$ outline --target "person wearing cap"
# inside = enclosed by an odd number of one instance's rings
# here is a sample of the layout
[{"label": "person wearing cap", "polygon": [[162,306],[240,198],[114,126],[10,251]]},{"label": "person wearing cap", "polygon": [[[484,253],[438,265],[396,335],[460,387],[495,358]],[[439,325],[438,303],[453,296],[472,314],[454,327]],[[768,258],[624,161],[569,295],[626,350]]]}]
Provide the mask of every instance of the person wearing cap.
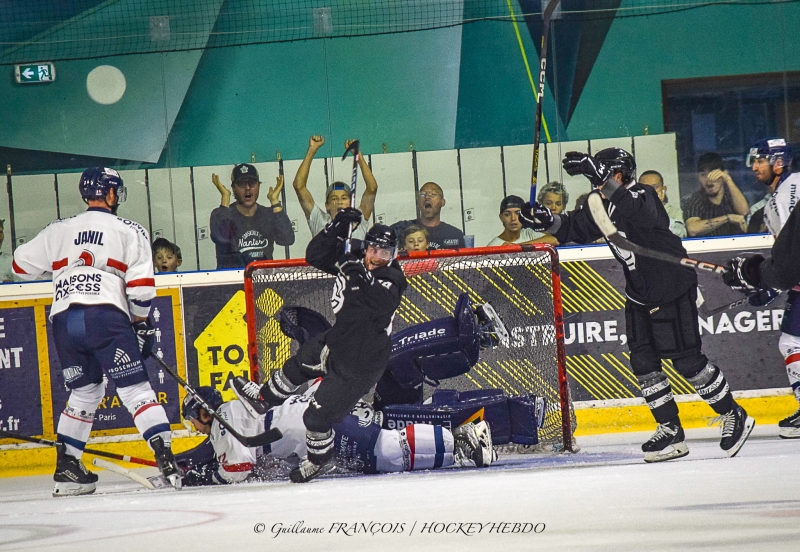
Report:
[{"label": "person wearing cap", "polygon": [[419,225],[425,228],[428,234],[428,249],[448,249],[465,247],[465,239],[462,230],[442,221],[440,217],[441,210],[446,204],[442,188],[436,182],[427,182],[421,187],[417,197],[417,207],[420,215],[418,219],[399,221],[391,225],[392,229],[399,235],[403,235],[407,227],[413,224]]},{"label": "person wearing cap", "polygon": [[[338,181],[329,184],[326,190],[325,211],[315,203],[312,195],[307,188],[307,182],[312,161],[317,152],[325,142],[324,137],[318,135],[310,136],[308,150],[297,172],[293,183],[298,199],[307,219],[312,235],[317,235],[336,215],[340,210],[351,206],[352,193],[351,186],[346,183]],[[360,155],[358,163],[365,183],[365,190],[362,196],[359,209],[363,214],[363,220],[352,232],[352,237],[363,240],[370,225],[367,221],[371,218],[377,192],[377,183],[364,155]],[[352,141],[348,139],[345,143],[345,148],[349,147]]]},{"label": "person wearing cap", "polygon": [[213,209],[210,218],[210,226],[211,238],[216,247],[217,268],[243,268],[252,261],[272,259],[275,244],[282,246],[293,245],[295,237],[291,223],[280,201],[280,196],[284,181],[283,176],[278,176],[276,185],[268,189],[267,196],[270,203],[269,208],[257,203],[261,182],[256,168],[249,164],[237,164],[231,174],[231,185],[235,202],[229,206],[230,193],[220,182],[216,174],[212,175],[212,181],[221,193],[222,198],[220,207]]},{"label": "person wearing cap", "polygon": [[504,231],[498,236],[491,240],[487,245],[492,246],[527,243],[549,243],[553,245],[558,245],[557,240],[552,235],[536,232],[529,228],[523,228],[519,217],[520,211],[525,202],[521,197],[514,195],[509,195],[501,201],[499,217],[504,227]]},{"label": "person wearing cap", "polygon": [[684,206],[686,229],[689,237],[702,236],[724,236],[744,233],[747,228],[745,217],[749,214],[749,206],[747,200],[724,168],[721,156],[713,151],[700,156],[697,166],[700,189],[689,197]]}]

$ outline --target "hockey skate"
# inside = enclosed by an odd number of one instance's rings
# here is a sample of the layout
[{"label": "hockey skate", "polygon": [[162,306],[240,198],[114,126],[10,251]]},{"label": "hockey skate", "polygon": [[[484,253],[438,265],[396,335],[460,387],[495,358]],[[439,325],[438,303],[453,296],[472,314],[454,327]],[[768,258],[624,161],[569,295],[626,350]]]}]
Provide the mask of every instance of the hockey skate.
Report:
[{"label": "hockey skate", "polygon": [[660,424],[657,428],[653,436],[641,446],[643,452],[645,453],[644,460],[649,463],[659,462],[682,457],[689,454],[689,449],[685,442],[685,436],[684,431],[678,419],[679,418]]},{"label": "hockey skate", "polygon": [[261,386],[240,376],[238,376],[230,380],[230,386],[234,393],[251,415],[256,418],[261,415],[264,415],[270,408],[269,404],[265,402],[260,392]]},{"label": "hockey skate", "polygon": [[290,472],[290,480],[295,483],[306,483],[332,470],[335,466],[333,459],[321,465],[317,465],[305,458],[300,461],[299,465]]},{"label": "hockey skate", "polygon": [[491,432],[489,425],[485,420],[477,423],[469,423],[455,428],[452,432],[454,439],[454,463],[461,467],[487,467],[495,461],[497,456],[493,448]]},{"label": "hockey skate", "polygon": [[778,425],[780,429],[779,434],[780,437],[786,439],[791,439],[800,438],[800,408],[795,413],[780,421]]},{"label": "hockey skate", "polygon": [[479,345],[481,350],[496,348],[502,342],[508,342],[509,334],[507,329],[504,323],[490,303],[486,303],[475,308],[474,311],[480,326],[480,330]]},{"label": "hockey skate", "polygon": [[63,496],[74,496],[95,493],[98,476],[87,469],[80,459],[74,457],[66,452],[66,445],[60,443],[56,446],[57,454],[57,464],[54,476],[55,485],[52,494],[54,497]]},{"label": "hockey skate", "polygon": [[734,402],[734,408],[729,412],[719,417],[722,423],[721,429],[722,437],[720,443],[720,447],[727,452],[729,457],[735,456],[741,448],[751,433],[755,424],[754,419],[748,416],[745,410]]},{"label": "hockey skate", "polygon": [[150,439],[149,443],[154,453],[159,469],[166,480],[175,488],[181,488],[183,472],[177,464],[170,447],[165,444],[161,436],[155,436]]}]

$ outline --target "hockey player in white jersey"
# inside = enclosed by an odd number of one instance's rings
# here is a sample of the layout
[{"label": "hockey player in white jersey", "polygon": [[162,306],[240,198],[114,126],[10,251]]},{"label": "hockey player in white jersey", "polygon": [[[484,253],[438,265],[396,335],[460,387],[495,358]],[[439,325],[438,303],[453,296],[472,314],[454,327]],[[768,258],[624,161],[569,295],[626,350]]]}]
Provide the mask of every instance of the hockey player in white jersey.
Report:
[{"label": "hockey player in white jersey", "polygon": [[[463,467],[486,467],[495,459],[488,422],[467,423],[452,430],[439,425],[411,424],[400,430],[381,429],[382,413],[374,411],[367,403],[359,402],[350,414],[335,426],[335,457],[337,466],[366,473],[391,472],[441,468],[457,465]],[[267,454],[280,459],[302,458],[306,456],[306,429],[302,417],[320,383],[316,382],[306,393],[292,396],[281,405],[270,409],[264,414],[254,416],[238,399],[223,404],[220,393],[212,387],[200,387],[195,390],[204,401],[243,435],[255,435],[276,426],[284,436],[279,440],[260,448],[247,448],[223,429],[190,394],[184,401],[182,411],[184,417],[199,432],[210,436],[206,445],[178,456],[178,461],[188,469],[183,483],[187,486],[236,483],[244,480],[254,470],[260,456]]]},{"label": "hockey player in white jersey", "polygon": [[[747,162],[760,182],[769,187],[774,185],[775,189],[764,208],[764,220],[769,231],[775,236],[779,234],[800,199],[800,174],[791,172],[791,165],[793,156],[791,148],[782,137],[759,140],[749,152]],[[782,323],[779,348],[784,358],[789,381],[796,398],[800,404],[800,311],[800,285],[796,285],[789,290]],[[764,260],[762,255],[746,257],[737,257],[730,262],[731,270],[727,276],[726,283],[741,291],[752,293],[751,297],[762,297],[767,298],[754,306],[760,306],[778,295],[775,290],[762,290],[752,294],[754,288],[746,283],[743,278],[736,279],[735,274],[751,270],[754,265]],[[779,422],[779,435],[784,438],[800,438],[800,406],[796,412]]]},{"label": "hockey player in white jersey", "polygon": [[52,222],[33,239],[17,248],[14,253],[13,271],[21,278],[31,280],[52,272],[54,295],[50,314],[55,344],[66,384],[71,390],[68,402],[60,417],[57,428],[58,440],[54,496],[94,493],[97,476],[87,470],[80,459],[92,427],[96,408],[105,395],[103,372],[114,381],[118,395],[132,416],[136,426],[153,451],[163,475],[174,485],[179,486],[181,474],[171,451],[171,434],[166,412],[158,402],[148,379],[144,361],[152,349],[154,333],[148,317],[155,293],[152,255],[147,231],[137,223],[116,216],[118,205],[125,200],[126,192],[119,174],[111,168],[92,167],[81,175],[79,190],[88,208],[85,213]]}]

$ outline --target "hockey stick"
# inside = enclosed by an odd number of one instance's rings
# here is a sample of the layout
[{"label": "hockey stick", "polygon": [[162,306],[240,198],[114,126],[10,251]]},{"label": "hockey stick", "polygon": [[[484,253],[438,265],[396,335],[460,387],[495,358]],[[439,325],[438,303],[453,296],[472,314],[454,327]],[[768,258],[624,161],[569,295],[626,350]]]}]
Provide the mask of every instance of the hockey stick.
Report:
[{"label": "hockey stick", "polygon": [[272,428],[268,431],[254,436],[245,436],[236,431],[232,426],[209,405],[203,399],[192,387],[171,368],[159,358],[155,355],[151,355],[163,369],[165,369],[208,413],[238,441],[247,447],[252,448],[263,446],[276,441],[282,438],[282,434],[278,428]]},{"label": "hockey stick", "polygon": [[681,257],[664,252],[654,250],[640,246],[631,242],[621,235],[608,215],[599,193],[590,193],[586,201],[594,221],[606,240],[617,247],[645,257],[700,270],[721,274],[728,269],[724,266],[685,257]]},{"label": "hockey stick", "polygon": [[[341,158],[344,160],[349,152],[353,152],[353,164],[351,182],[351,207],[355,208],[358,163],[360,155],[360,145],[358,140],[352,141]],[[345,243],[345,253],[349,253],[351,249],[352,225],[349,226],[347,240]]]},{"label": "hockey stick", "polygon": [[534,125],[533,159],[530,196],[530,203],[536,202],[537,184],[537,176],[540,156],[539,152],[541,135],[542,109],[546,76],[547,50],[550,23],[553,13],[561,0],[549,0],[547,5],[542,14],[543,20],[542,39],[540,51],[539,66],[539,85]]},{"label": "hockey stick", "polygon": [[[710,310],[705,308],[705,304],[699,308],[700,314],[707,317],[715,315],[725,311],[736,309],[738,307],[747,305],[750,301],[750,296],[746,296],[738,300],[727,304],[725,304]],[[766,304],[768,304],[779,298],[782,291],[780,291],[777,295]]]},{"label": "hockey stick", "polygon": [[[158,467],[155,461],[117,454],[89,448],[85,448],[83,452],[96,456],[104,457],[153,467]],[[28,442],[52,446],[57,446],[60,442],[35,437],[31,437],[6,431],[0,430],[0,437],[5,437]]]},{"label": "hockey stick", "polygon": [[116,473],[124,476],[138,483],[148,489],[154,490],[156,488],[154,484],[146,478],[136,473],[132,470],[123,467],[109,461],[99,458],[95,458],[91,461],[93,465]]}]

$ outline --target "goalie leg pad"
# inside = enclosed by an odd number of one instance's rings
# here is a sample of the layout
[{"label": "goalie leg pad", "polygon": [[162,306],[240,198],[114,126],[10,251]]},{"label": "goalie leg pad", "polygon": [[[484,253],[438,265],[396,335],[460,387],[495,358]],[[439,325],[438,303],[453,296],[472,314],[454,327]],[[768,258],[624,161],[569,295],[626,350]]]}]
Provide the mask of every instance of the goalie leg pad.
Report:
[{"label": "goalie leg pad", "polygon": [[546,403],[544,398],[532,396],[514,396],[508,398],[508,406],[511,425],[511,442],[526,445],[534,445],[538,444],[538,429],[543,422]]},{"label": "goalie leg pad", "polygon": [[83,450],[92,428],[96,408],[103,397],[105,392],[105,385],[101,382],[83,386],[72,390],[66,407],[60,416],[57,429],[58,441],[65,443],[66,447],[66,453],[78,459],[82,456]]},{"label": "goalie leg pad", "polygon": [[786,369],[789,382],[798,401],[800,401],[800,337],[795,336],[787,333],[782,333],[779,342],[779,348],[785,360]]},{"label": "goalie leg pad", "polygon": [[726,414],[734,409],[734,401],[727,382],[724,375],[718,367],[709,362],[699,373],[692,377],[687,378],[704,401],[711,406],[713,410],[719,414]]},{"label": "goalie leg pad", "polygon": [[158,402],[155,394],[149,382],[145,381],[134,385],[117,388],[117,392],[123,404],[131,414],[135,424],[145,441],[149,442],[153,437],[160,436],[165,446],[169,447],[171,443],[171,431],[165,410]]}]

